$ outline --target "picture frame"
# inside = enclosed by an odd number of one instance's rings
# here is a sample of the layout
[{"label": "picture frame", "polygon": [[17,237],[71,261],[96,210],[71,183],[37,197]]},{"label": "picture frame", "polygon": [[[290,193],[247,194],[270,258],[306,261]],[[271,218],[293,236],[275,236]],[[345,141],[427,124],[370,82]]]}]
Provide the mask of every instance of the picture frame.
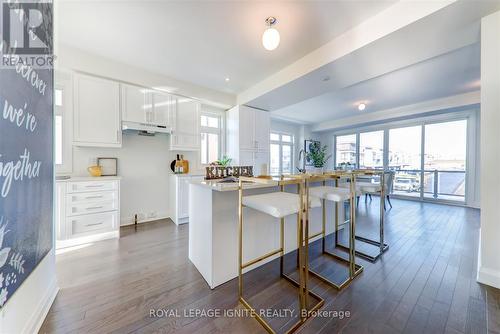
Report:
[{"label": "picture frame", "polygon": [[102,169],[102,176],[117,176],[118,174],[118,160],[117,158],[105,157],[98,157],[97,160],[97,165],[101,167]]},{"label": "picture frame", "polygon": [[304,148],[306,164],[307,167],[313,166],[312,160],[311,162],[308,157],[308,152],[309,154],[311,145],[317,144],[321,142],[314,140],[306,140],[308,139],[304,140]]}]

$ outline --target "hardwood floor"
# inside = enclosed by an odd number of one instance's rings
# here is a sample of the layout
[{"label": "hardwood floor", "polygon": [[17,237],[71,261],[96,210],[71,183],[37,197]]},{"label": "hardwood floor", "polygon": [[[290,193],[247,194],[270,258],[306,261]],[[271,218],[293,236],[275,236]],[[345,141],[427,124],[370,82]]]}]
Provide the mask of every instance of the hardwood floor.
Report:
[{"label": "hardwood floor", "polygon": [[[338,317],[316,317],[301,328],[300,333],[500,333],[500,291],[476,283],[475,279],[479,230],[479,211],[465,208],[397,200],[393,200],[394,207],[386,215],[386,238],[391,248],[374,264],[359,259],[365,270],[347,289],[339,292],[311,277],[311,288],[325,299],[324,311],[349,311],[351,316]],[[136,230],[132,227],[123,228],[120,241],[106,241],[59,255],[57,259],[59,285],[61,289],[40,331],[44,333],[258,333],[265,332],[257,321],[248,317],[186,317],[183,311],[196,309],[243,310],[237,301],[237,279],[233,280],[212,291],[188,259],[188,229],[186,225],[177,227],[169,220],[140,225]],[[279,309],[296,307],[296,291],[284,281],[278,279],[279,266],[276,260],[245,275],[245,295],[258,307]],[[378,200],[374,199],[370,206],[361,201],[358,211],[358,235],[377,237]],[[345,268],[330,264],[326,258],[319,256],[320,243],[311,246],[311,265],[327,275],[338,277],[345,274]],[[270,324],[282,333],[294,321],[289,317],[274,317]],[[152,317],[149,309],[179,310],[180,316]],[[286,257],[287,271],[293,271],[296,257],[292,254]]]}]

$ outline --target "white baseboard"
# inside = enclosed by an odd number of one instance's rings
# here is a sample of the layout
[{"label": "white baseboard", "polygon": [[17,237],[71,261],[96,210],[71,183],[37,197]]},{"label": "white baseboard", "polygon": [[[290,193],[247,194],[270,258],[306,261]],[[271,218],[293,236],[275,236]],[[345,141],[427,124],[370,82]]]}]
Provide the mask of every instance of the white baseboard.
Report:
[{"label": "white baseboard", "polygon": [[30,320],[25,326],[22,332],[27,334],[34,333],[38,333],[52,305],[59,291],[56,279],[54,274],[54,278],[51,283],[47,290],[47,292],[43,298],[39,303],[36,310]]},{"label": "white baseboard", "polygon": [[487,268],[483,266],[481,266],[478,271],[477,277],[477,281],[484,284],[500,289],[500,271],[491,269],[492,268]]},{"label": "white baseboard", "polygon": [[[167,219],[171,217],[168,215],[162,215],[153,218],[149,218],[141,220],[138,220],[138,224],[154,221],[163,219]],[[120,226],[127,226],[134,225],[133,218],[123,218],[125,219],[121,219]]]}]

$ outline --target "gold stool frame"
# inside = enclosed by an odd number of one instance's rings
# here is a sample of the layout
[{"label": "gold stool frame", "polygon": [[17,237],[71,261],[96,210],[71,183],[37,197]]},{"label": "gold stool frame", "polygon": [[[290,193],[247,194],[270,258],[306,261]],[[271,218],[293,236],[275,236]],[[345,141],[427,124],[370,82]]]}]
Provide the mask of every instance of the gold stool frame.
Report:
[{"label": "gold stool frame", "polygon": [[[323,174],[311,175],[302,175],[305,181],[307,197],[309,193],[309,183],[320,182],[325,185],[327,180],[331,179],[335,181],[335,186],[338,186],[338,179],[345,177],[349,177],[351,181],[350,196],[349,200],[350,204],[350,216],[351,214],[349,246],[345,248],[349,251],[349,259],[346,259],[341,256],[328,251],[325,249],[326,227],[326,200],[322,198],[322,230],[314,235],[309,236],[306,231],[307,240],[322,235],[322,254],[326,255],[338,261],[349,264],[349,277],[339,284],[332,281],[318,272],[311,269],[308,269],[310,273],[325,283],[339,290],[341,290],[346,287],[364,270],[363,266],[355,263],[355,180],[355,176],[351,173],[341,172],[335,171],[337,172],[328,172]],[[335,240],[338,241],[339,220],[338,216],[339,206],[339,202],[336,202],[335,211]],[[307,222],[309,218],[307,212],[306,218]]]},{"label": "gold stool frame", "polygon": [[[305,259],[308,259],[308,241],[304,243],[299,241],[304,238],[304,214],[308,214],[308,205],[304,213],[304,190],[306,189],[304,181],[296,178],[286,178],[282,177],[277,180],[272,178],[239,177],[239,205],[238,246],[239,250],[238,291],[239,302],[247,309],[251,311],[251,315],[255,317],[260,324],[265,328],[268,333],[276,333],[270,325],[263,319],[243,296],[243,269],[266,259],[276,254],[280,254],[280,276],[299,289],[299,320],[293,324],[291,328],[286,331],[286,333],[293,333],[310,318],[312,314],[324,304],[324,299],[319,296],[308,289],[308,266],[307,262],[303,265]],[[284,191],[284,186],[287,185],[297,184],[300,202],[299,211],[297,214],[297,221],[298,251],[300,267],[299,274],[299,283],[284,273],[284,226],[285,218],[280,218],[280,248],[264,255],[244,263],[242,255],[243,247],[242,243],[243,237],[243,182],[247,181],[264,184],[271,186],[280,186],[280,191]],[[308,300],[309,295],[320,301],[307,311]],[[306,231],[308,231],[308,222],[306,221]]]},{"label": "gold stool frame", "polygon": [[[379,230],[379,241],[359,236],[355,236],[355,239],[368,244],[375,246],[379,248],[379,252],[375,256],[359,251],[354,252],[356,255],[365,259],[371,262],[375,262],[379,259],[381,255],[389,249],[389,245],[384,242],[384,228],[385,206],[385,171],[373,170],[367,169],[365,170],[356,170],[353,172],[355,176],[366,175],[379,175],[380,179],[381,188],[380,193],[380,207]],[[338,239],[336,234],[335,239],[335,246],[344,250],[348,250],[349,248],[342,244],[338,243]]]}]

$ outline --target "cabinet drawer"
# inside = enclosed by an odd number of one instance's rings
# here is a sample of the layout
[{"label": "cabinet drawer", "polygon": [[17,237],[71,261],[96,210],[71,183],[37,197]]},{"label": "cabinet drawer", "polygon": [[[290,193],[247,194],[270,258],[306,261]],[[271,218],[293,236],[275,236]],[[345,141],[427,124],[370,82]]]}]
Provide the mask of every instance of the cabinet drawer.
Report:
[{"label": "cabinet drawer", "polygon": [[118,192],[114,191],[107,191],[103,192],[98,192],[78,193],[68,194],[68,202],[72,204],[80,203],[85,202],[96,202],[100,203],[104,201],[113,201],[117,200],[118,196]]},{"label": "cabinet drawer", "polygon": [[67,210],[67,215],[70,216],[87,214],[103,212],[109,211],[113,211],[118,209],[118,203],[115,199],[110,201],[107,201],[75,203],[68,203]]},{"label": "cabinet drawer", "polygon": [[115,229],[117,226],[117,212],[111,212],[107,213],[103,213],[68,218],[71,228],[71,232],[73,236],[77,235],[109,231]]},{"label": "cabinet drawer", "polygon": [[103,191],[118,190],[118,181],[87,181],[85,182],[72,182],[68,183],[68,193],[93,192],[91,191]]}]

